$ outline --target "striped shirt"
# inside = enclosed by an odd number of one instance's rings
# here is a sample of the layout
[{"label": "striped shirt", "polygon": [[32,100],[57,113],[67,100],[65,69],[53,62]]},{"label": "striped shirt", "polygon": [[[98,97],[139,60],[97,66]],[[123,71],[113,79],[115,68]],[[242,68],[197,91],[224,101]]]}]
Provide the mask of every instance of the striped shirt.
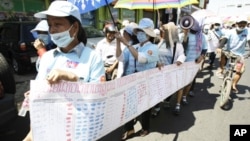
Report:
[{"label": "striped shirt", "polygon": [[[205,37],[203,33],[200,35],[202,35],[201,39],[202,37],[201,44],[201,48],[197,48],[197,39],[195,34],[188,33],[188,44],[185,50],[186,54],[186,58],[185,62],[195,61],[195,59],[196,59],[201,55],[201,51],[204,50],[208,49],[207,48],[207,43]],[[181,34],[180,37],[181,41],[183,41],[184,35],[185,34]]]}]

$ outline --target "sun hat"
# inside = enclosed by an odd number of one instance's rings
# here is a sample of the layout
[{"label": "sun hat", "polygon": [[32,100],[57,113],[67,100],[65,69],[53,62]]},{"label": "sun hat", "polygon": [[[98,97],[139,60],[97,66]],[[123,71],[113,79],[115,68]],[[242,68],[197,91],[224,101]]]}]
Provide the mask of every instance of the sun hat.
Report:
[{"label": "sun hat", "polygon": [[72,16],[79,20],[80,23],[81,21],[81,17],[78,7],[77,7],[73,4],[71,2],[65,1],[53,1],[50,5],[48,9],[48,10],[40,12],[39,12],[33,15],[37,18],[46,18],[48,14],[49,15],[52,16],[61,17]]},{"label": "sun hat", "polygon": [[132,22],[130,23],[126,26],[124,28],[125,31],[131,35],[133,35],[133,32],[134,28],[138,26],[136,23]]},{"label": "sun hat", "polygon": [[48,31],[49,29],[48,25],[47,20],[41,20],[36,26],[35,28],[30,31],[30,32],[43,31]]},{"label": "sun hat", "polygon": [[129,25],[130,21],[129,23],[129,20],[125,20],[122,22],[122,26],[126,26]]},{"label": "sun hat", "polygon": [[136,32],[136,30],[141,30],[143,31],[148,35],[152,37],[156,37],[156,34],[154,32],[154,24],[152,20],[148,18],[142,18],[139,22],[138,28],[137,26],[133,31]]}]

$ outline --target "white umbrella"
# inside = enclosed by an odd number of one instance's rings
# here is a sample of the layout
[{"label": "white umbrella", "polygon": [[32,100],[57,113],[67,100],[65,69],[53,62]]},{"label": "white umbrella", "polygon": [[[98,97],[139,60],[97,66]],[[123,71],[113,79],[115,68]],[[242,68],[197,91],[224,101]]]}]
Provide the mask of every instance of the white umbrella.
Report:
[{"label": "white umbrella", "polygon": [[217,15],[215,13],[209,10],[203,9],[199,10],[198,10],[192,13],[191,15],[196,19],[200,26],[203,26],[205,23],[205,19],[209,17],[214,17]]}]

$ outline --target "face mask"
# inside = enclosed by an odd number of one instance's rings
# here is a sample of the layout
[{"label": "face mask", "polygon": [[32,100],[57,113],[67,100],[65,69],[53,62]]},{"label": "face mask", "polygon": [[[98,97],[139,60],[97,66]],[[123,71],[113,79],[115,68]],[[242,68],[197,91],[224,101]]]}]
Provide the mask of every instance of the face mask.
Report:
[{"label": "face mask", "polygon": [[133,45],[133,41],[129,40],[131,41],[128,41],[129,46],[130,45]]},{"label": "face mask", "polygon": [[219,30],[220,26],[214,26],[215,31],[216,30]]},{"label": "face mask", "polygon": [[208,34],[208,29],[203,29],[203,32],[206,34]]},{"label": "face mask", "polygon": [[238,32],[242,32],[245,28],[244,27],[240,28],[241,27],[236,27],[236,29]]},{"label": "face mask", "polygon": [[45,45],[48,45],[50,41],[50,39],[49,35],[45,34],[38,34],[37,37],[38,39],[42,40]]},{"label": "face mask", "polygon": [[53,34],[49,34],[51,35],[51,40],[59,47],[67,47],[74,39],[74,37],[71,37],[69,32],[73,25],[69,28],[69,29],[63,32]]},{"label": "face mask", "polygon": [[147,36],[145,32],[140,31],[138,32],[137,33],[137,38],[140,43],[141,43],[147,40]]}]

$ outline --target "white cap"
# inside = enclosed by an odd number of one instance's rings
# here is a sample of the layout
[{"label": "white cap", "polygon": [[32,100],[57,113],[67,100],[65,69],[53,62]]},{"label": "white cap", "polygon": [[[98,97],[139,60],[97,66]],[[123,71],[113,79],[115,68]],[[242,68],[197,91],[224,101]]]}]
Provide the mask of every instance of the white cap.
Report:
[{"label": "white cap", "polygon": [[216,24],[216,23],[221,25],[222,21],[218,18],[214,18],[213,21],[214,24]]},{"label": "white cap", "polygon": [[143,31],[148,35],[152,37],[156,37],[156,34],[154,32],[154,24],[152,20],[148,18],[142,18],[139,22],[139,23],[138,27],[134,29],[134,32],[138,29]]},{"label": "white cap", "polygon": [[81,17],[78,7],[77,7],[73,4],[71,2],[65,1],[53,1],[50,5],[48,9],[48,10],[40,12],[39,12],[33,15],[37,18],[46,18],[47,16],[48,15],[58,17],[63,17],[72,16],[79,20],[80,23],[81,21]]},{"label": "white cap", "polygon": [[248,23],[247,17],[243,16],[241,16],[236,19],[236,23],[244,22]]},{"label": "white cap", "polygon": [[43,31],[48,31],[49,29],[48,25],[47,20],[41,20],[36,26],[35,28],[30,31],[30,32]]},{"label": "white cap", "polygon": [[210,25],[209,24],[205,24],[203,27],[203,29],[210,29]]},{"label": "white cap", "polygon": [[124,27],[124,30],[131,35],[133,35],[133,29],[138,26],[136,23],[132,22],[130,23]]}]

